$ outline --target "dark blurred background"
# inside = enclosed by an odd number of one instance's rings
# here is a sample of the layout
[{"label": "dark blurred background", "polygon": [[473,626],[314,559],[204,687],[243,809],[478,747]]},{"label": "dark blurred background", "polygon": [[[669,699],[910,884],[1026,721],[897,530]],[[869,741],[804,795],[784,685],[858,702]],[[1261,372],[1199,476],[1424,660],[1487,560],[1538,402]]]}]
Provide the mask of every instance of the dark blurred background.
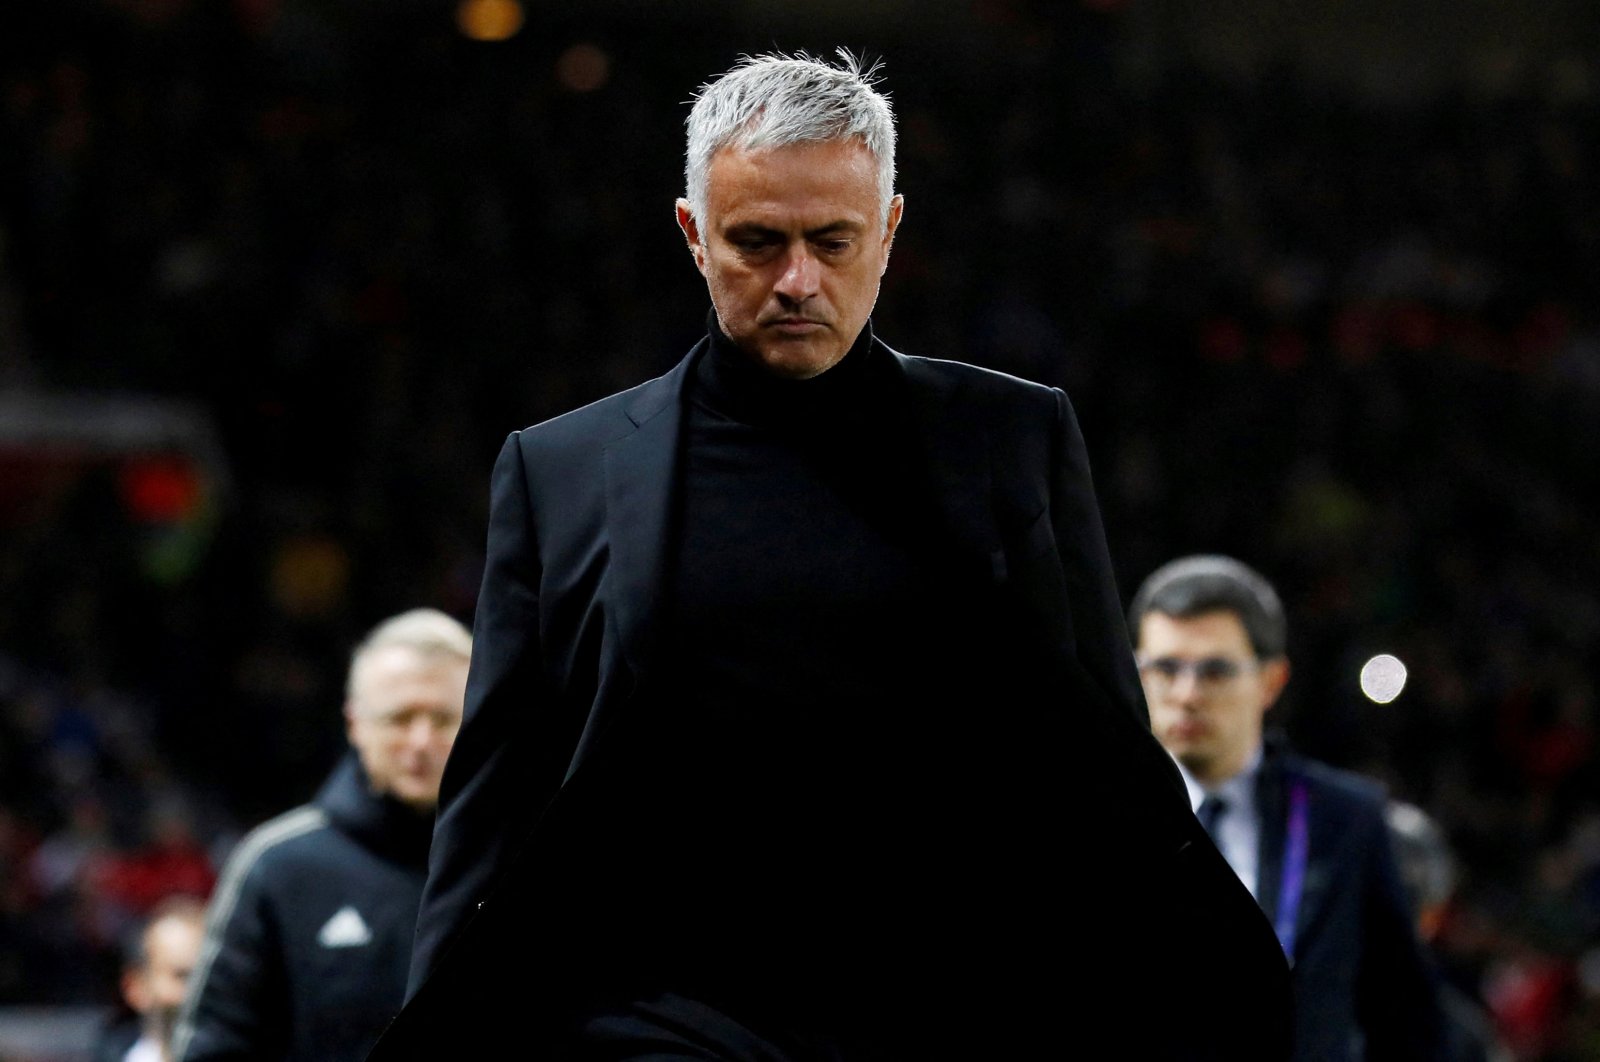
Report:
[{"label": "dark blurred background", "polygon": [[[873,323],[899,350],[974,362],[1066,388],[1081,412],[1123,595],[1166,558],[1200,550],[1237,554],[1278,582],[1290,610],[1295,675],[1278,719],[1305,752],[1377,776],[1440,822],[1460,858],[1457,892],[1435,940],[1449,976],[1488,1007],[1519,1060],[1600,1058],[1600,812],[1594,679],[1600,630],[1600,419],[1600,9],[1582,2],[1039,0],[547,4],[533,0],[59,0],[0,5],[0,1004],[105,1004],[115,997],[115,940],[163,892],[206,889],[238,833],[310,795],[343,744],[339,707],[349,646],[386,614],[427,603],[470,621],[480,575],[489,464],[507,432],[663,372],[697,339],[709,304],[673,221],[688,101],[698,85],[748,52],[845,47],[878,59],[899,116],[906,217]],[[1356,675],[1377,652],[1399,656],[1410,680],[1389,704],[1364,698]]]}]

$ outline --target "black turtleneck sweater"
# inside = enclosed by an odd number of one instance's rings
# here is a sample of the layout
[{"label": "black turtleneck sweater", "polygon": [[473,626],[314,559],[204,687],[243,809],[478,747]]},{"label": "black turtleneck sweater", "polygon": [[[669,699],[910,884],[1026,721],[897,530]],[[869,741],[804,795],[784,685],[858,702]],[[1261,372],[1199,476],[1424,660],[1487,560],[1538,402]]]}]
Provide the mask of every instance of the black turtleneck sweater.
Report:
[{"label": "black turtleneck sweater", "polygon": [[680,502],[670,556],[667,673],[649,687],[588,781],[591,809],[587,869],[578,903],[595,902],[605,942],[590,944],[593,956],[624,948],[620,968],[661,969],[670,985],[700,985],[706,994],[788,998],[819,990],[830,1006],[883,981],[887,969],[907,960],[907,938],[934,940],[918,900],[951,874],[947,859],[989,757],[973,740],[1004,728],[971,725],[993,657],[983,643],[983,580],[963,578],[966,568],[946,542],[920,459],[899,368],[867,328],[840,363],[807,381],[774,377],[722,335],[713,322],[711,342],[688,388]]},{"label": "black turtleneck sweater", "polygon": [[671,587],[671,630],[675,681],[661,716],[684,764],[713,776],[732,776],[768,799],[768,811],[795,815],[781,825],[802,833],[816,818],[816,806],[851,775],[906,710],[908,652],[919,655],[912,633],[928,624],[940,607],[934,577],[937,553],[909,454],[892,358],[865,330],[850,352],[829,371],[805,381],[774,377],[714,330],[710,351],[698,364],[689,395],[683,489]]}]

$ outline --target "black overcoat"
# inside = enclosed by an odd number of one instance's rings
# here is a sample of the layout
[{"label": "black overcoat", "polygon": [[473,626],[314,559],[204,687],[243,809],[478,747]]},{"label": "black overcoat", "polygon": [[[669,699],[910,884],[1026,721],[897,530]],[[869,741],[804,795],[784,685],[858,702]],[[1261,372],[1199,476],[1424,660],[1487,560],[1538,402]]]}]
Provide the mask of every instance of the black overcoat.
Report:
[{"label": "black overcoat", "polygon": [[[1174,765],[1151,736],[1078,421],[1064,392],[968,365],[881,351],[894,364],[924,477],[948,536],[994,583],[995,623],[1015,632],[1036,695],[1066,722],[1058,763],[1077,796],[1031,838],[1037,867],[1065,866],[1065,876],[989,884],[972,907],[946,905],[929,917],[958,928],[1001,917],[1004,937],[953,991],[981,1021],[988,1006],[1055,1013],[1066,1056],[1079,1039],[1121,1045],[1120,1058],[1284,1058],[1289,1010],[1287,967],[1267,921],[1198,827]],[[561,1006],[563,952],[585,933],[556,902],[564,864],[541,855],[560,849],[569,860],[583,823],[563,811],[658,673],[666,563],[679,471],[686,387],[707,340],[664,376],[509,436],[493,469],[486,561],[463,726],[447,766],[415,948],[407,1006],[379,1043],[373,1060],[449,1057],[464,1037],[513,1035],[538,1058],[543,1016]]]}]

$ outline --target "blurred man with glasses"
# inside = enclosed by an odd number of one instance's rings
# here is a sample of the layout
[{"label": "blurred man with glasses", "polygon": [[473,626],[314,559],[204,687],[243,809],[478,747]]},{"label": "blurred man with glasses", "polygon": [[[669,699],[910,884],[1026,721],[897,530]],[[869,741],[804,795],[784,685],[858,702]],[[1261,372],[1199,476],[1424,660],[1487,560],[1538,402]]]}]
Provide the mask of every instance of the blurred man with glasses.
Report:
[{"label": "blurred man with glasses", "polygon": [[1375,782],[1296,755],[1264,723],[1290,678],[1286,620],[1278,595],[1263,576],[1234,558],[1199,554],[1174,560],[1152,573],[1134,595],[1129,615],[1153,731],[1178,764],[1198,818],[1270,921],[1293,968],[1296,1059],[1441,1059],[1438,981],[1416,934],[1385,819],[1386,795]]}]

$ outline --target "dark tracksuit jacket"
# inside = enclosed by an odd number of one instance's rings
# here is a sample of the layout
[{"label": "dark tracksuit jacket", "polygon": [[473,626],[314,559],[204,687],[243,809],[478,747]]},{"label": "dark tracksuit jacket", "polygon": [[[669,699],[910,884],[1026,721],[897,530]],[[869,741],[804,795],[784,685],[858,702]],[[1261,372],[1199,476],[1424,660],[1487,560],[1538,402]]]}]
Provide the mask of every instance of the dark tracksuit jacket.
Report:
[{"label": "dark tracksuit jacket", "polygon": [[416,916],[425,875],[432,819],[372,791],[353,751],[339,763],[312,802],[268,821],[245,836],[230,855],[211,901],[201,955],[176,1032],[174,1057],[184,1062],[235,1060],[359,1062],[400,1007],[404,994]]}]

